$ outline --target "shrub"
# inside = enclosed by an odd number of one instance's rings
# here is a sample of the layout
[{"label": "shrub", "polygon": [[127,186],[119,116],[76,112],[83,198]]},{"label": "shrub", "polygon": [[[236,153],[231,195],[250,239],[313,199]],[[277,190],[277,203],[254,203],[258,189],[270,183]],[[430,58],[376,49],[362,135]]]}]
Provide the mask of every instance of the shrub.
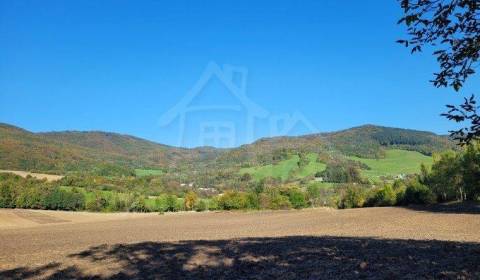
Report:
[{"label": "shrub", "polygon": [[356,185],[348,185],[340,194],[340,195],[337,206],[342,209],[349,208],[358,208],[363,206],[365,202],[366,194],[365,196],[365,191],[360,187]]},{"label": "shrub", "polygon": [[246,207],[246,196],[242,193],[235,191],[228,191],[224,193],[225,194],[219,196],[218,203],[219,208],[225,210],[232,210],[245,209]]},{"label": "shrub", "polygon": [[155,202],[155,211],[164,212],[174,212],[178,211],[177,201],[178,199],[175,195],[171,195],[165,194],[158,197]]},{"label": "shrub", "polygon": [[307,188],[306,193],[307,191],[307,197],[309,202],[311,206],[318,206],[319,202],[320,194],[321,196],[320,189],[320,185],[318,184],[314,183],[307,186]]},{"label": "shrub", "polygon": [[145,203],[145,198],[142,196],[140,196],[136,198],[130,206],[129,209],[130,212],[142,212],[140,213],[150,212],[150,208],[149,210]]},{"label": "shrub", "polygon": [[395,192],[396,196],[396,204],[399,205],[405,204],[404,203],[405,199],[405,195],[407,187],[404,183],[400,183],[394,183],[393,188]]},{"label": "shrub", "polygon": [[260,198],[260,202],[261,208],[268,209],[276,210],[281,209],[289,209],[293,206],[292,205],[288,197],[284,195],[281,194],[279,190],[274,188],[269,188],[265,193],[261,194]]},{"label": "shrub", "polygon": [[176,205],[176,211],[184,211],[186,210],[185,207],[184,199],[182,198],[177,198]]},{"label": "shrub", "polygon": [[208,205],[208,210],[213,211],[220,209],[219,206],[219,202],[218,204],[219,199],[218,195],[217,197],[214,197],[209,200]]},{"label": "shrub", "polygon": [[57,210],[76,210],[83,209],[85,204],[85,200],[84,195],[79,193],[60,189],[56,188],[50,192],[45,198],[44,202],[44,206],[46,209]]},{"label": "shrub", "polygon": [[405,191],[405,194],[402,203],[405,204],[431,204],[436,202],[436,198],[432,191],[426,186],[422,184],[417,181],[414,181],[409,183]]},{"label": "shrub", "polygon": [[153,211],[160,212],[164,212],[166,207],[164,206],[166,205],[165,200],[165,196],[163,195],[156,197],[154,204],[154,208]]},{"label": "shrub", "polygon": [[246,208],[249,209],[260,209],[260,195],[255,192],[248,192],[246,195]]},{"label": "shrub", "polygon": [[329,163],[324,171],[323,171],[321,176],[325,177],[328,182],[343,183],[354,183],[352,182],[362,183],[363,181],[361,177],[359,169],[355,166],[345,163],[333,162],[335,163]]},{"label": "shrub", "polygon": [[198,200],[198,201],[195,205],[194,207],[195,211],[200,212],[206,211],[208,207],[207,208],[207,203],[203,200]]},{"label": "shrub", "polygon": [[292,206],[287,196],[281,195],[282,194],[277,194],[272,197],[271,198],[270,202],[269,209],[277,210],[282,209],[290,209]]},{"label": "shrub", "polygon": [[107,207],[107,201],[99,192],[95,192],[94,197],[87,200],[85,204],[85,209],[89,211],[92,211],[97,212],[105,210]]},{"label": "shrub", "polygon": [[0,185],[0,208],[13,208],[15,207],[15,203],[14,194],[12,189],[9,185],[5,184],[1,184],[3,185]]},{"label": "shrub", "polygon": [[126,206],[130,206],[133,202],[132,199],[128,199],[122,198],[119,194],[115,193],[113,195],[109,204],[109,210],[114,211],[123,211],[127,210],[128,207]]},{"label": "shrub", "polygon": [[166,201],[165,201],[166,206],[164,211],[167,212],[174,212],[178,211],[177,203],[178,199],[176,195],[171,194],[166,196]]},{"label": "shrub", "polygon": [[38,187],[28,187],[22,190],[17,198],[15,203],[19,208],[42,209],[44,209],[44,203],[46,194],[44,188],[40,186]]},{"label": "shrub", "polygon": [[304,208],[308,205],[307,204],[304,192],[297,188],[290,188],[286,193],[291,204],[293,208],[298,209]]},{"label": "shrub", "polygon": [[372,193],[365,204],[369,206],[392,206],[396,204],[397,200],[397,195],[391,185],[385,185],[384,187],[372,190]]},{"label": "shrub", "polygon": [[258,181],[250,181],[248,185],[249,189],[249,192],[253,192],[254,193],[259,194],[263,192],[264,192],[265,188],[265,179],[262,179]]}]

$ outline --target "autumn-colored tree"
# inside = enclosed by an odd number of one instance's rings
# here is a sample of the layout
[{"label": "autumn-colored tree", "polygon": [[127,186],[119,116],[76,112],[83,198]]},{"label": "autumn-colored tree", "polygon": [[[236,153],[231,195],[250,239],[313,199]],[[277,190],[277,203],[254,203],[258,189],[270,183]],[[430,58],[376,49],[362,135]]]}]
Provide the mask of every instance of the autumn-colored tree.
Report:
[{"label": "autumn-colored tree", "polygon": [[184,200],[185,209],[188,210],[193,210],[194,207],[196,203],[198,198],[195,192],[191,191],[190,191],[186,193]]}]

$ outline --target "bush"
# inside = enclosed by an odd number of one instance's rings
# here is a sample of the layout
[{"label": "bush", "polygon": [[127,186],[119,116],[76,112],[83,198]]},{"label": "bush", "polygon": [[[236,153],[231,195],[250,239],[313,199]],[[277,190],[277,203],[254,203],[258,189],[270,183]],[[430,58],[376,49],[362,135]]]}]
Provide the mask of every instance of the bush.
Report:
[{"label": "bush", "polygon": [[314,207],[319,205],[320,204],[319,201],[321,194],[320,189],[320,185],[316,183],[314,183],[309,185],[308,186],[306,191],[307,193],[307,197],[310,204],[310,205]]},{"label": "bush", "polygon": [[130,195],[127,196],[127,198],[124,198],[119,195],[120,194],[114,193],[112,197],[111,196],[111,201],[109,204],[109,210],[112,211],[123,211],[128,210],[128,206],[129,206],[133,203],[133,199],[130,199]]},{"label": "bush", "polygon": [[95,192],[94,197],[90,199],[87,199],[87,200],[85,204],[85,209],[89,211],[98,212],[105,210],[107,207],[107,201],[99,192]]},{"label": "bush", "polygon": [[56,188],[52,191],[45,197],[44,204],[45,209],[58,210],[79,210],[84,208],[85,204],[85,200],[84,195],[79,193],[60,189]]},{"label": "bush", "polygon": [[403,199],[402,204],[431,204],[436,202],[436,198],[432,191],[426,186],[422,184],[417,181],[414,181],[409,183],[405,191],[405,194]]},{"label": "bush", "polygon": [[44,187],[39,186],[37,187],[29,187],[22,189],[18,197],[17,198],[15,203],[17,207],[21,208],[38,209],[45,209],[44,205],[46,194],[47,194],[44,188]]},{"label": "bush", "polygon": [[392,186],[390,185],[385,185],[384,187],[372,190],[372,193],[365,204],[369,206],[392,206],[396,204],[397,200],[397,195]]},{"label": "bush", "polygon": [[245,209],[247,204],[246,197],[244,194],[236,191],[228,191],[223,194],[223,195],[219,196],[218,203],[219,208],[225,210],[232,210]]},{"label": "bush", "polygon": [[197,200],[199,201],[195,204],[194,209],[195,211],[200,212],[206,211],[208,207],[207,208],[207,203],[203,200]]},{"label": "bush", "polygon": [[143,213],[150,212],[150,209],[146,206],[145,202],[145,198],[142,196],[138,197],[137,197],[130,206],[129,209],[130,212],[139,212]]},{"label": "bush", "polygon": [[174,195],[169,195],[165,194],[158,197],[155,202],[155,211],[164,212],[174,212],[178,211],[178,203],[177,205],[178,198]]},{"label": "bush", "polygon": [[255,192],[248,192],[246,195],[246,208],[249,209],[260,209],[260,195]]},{"label": "bush", "polygon": [[279,194],[277,194],[272,197],[270,201],[269,209],[275,210],[284,209],[291,209],[292,207],[291,203],[288,198],[289,197]]},{"label": "bush", "polygon": [[396,196],[396,204],[399,205],[403,204],[405,200],[405,195],[407,187],[403,182],[395,182],[393,186]]},{"label": "bush", "polygon": [[300,189],[296,188],[290,188],[286,193],[291,204],[293,208],[298,209],[305,208],[307,205],[305,194]]},{"label": "bush", "polygon": [[289,209],[293,206],[292,205],[288,197],[284,195],[282,195],[278,189],[273,188],[269,189],[264,193],[260,195],[260,202],[261,208],[266,209],[278,210],[279,209]]},{"label": "bush", "polygon": [[213,211],[221,209],[219,207],[219,197],[217,196],[212,198],[211,198],[208,203],[208,210]]},{"label": "bush", "polygon": [[175,212],[179,210],[177,200],[178,202],[178,199],[176,195],[170,194],[172,195],[167,195],[166,198],[165,204],[166,206],[164,211],[167,212]]},{"label": "bush", "polygon": [[15,206],[15,201],[14,194],[12,189],[9,185],[5,184],[1,184],[3,185],[0,185],[0,208],[14,208]]},{"label": "bush", "polygon": [[359,169],[357,167],[347,163],[333,162],[335,163],[328,163],[326,168],[319,177],[324,176],[327,182],[344,183],[353,183],[355,182],[360,183],[364,182],[361,177]]},{"label": "bush", "polygon": [[363,207],[363,206],[365,202],[366,195],[364,190],[360,187],[355,185],[349,185],[342,191],[341,191],[339,199],[337,203],[338,208],[342,209],[351,208],[356,208]]}]

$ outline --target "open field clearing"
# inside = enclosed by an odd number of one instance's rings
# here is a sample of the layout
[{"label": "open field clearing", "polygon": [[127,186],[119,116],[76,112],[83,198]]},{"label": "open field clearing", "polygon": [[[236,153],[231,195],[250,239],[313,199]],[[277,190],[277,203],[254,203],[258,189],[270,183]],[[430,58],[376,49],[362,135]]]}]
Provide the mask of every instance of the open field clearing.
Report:
[{"label": "open field clearing", "polygon": [[309,209],[298,211],[284,211],[200,213],[156,214],[101,214],[47,211],[0,210],[0,279],[56,279],[61,278],[136,279],[140,278],[159,279],[312,279],[401,278],[414,279],[451,278],[478,279],[480,274],[480,209],[475,204],[467,207],[445,206],[430,208],[368,208],[347,210]]},{"label": "open field clearing", "polygon": [[140,177],[149,176],[160,176],[164,174],[165,173],[161,170],[147,169],[135,169],[135,172],[136,176]]},{"label": "open field clearing", "polygon": [[20,176],[24,178],[28,176],[30,176],[34,178],[42,180],[43,179],[48,179],[46,180],[50,182],[54,181],[57,181],[63,178],[65,176],[47,174],[37,173],[33,173],[24,171],[4,170],[0,170],[0,173],[9,173],[14,174]]},{"label": "open field clearing", "polygon": [[[382,176],[396,176],[402,174],[414,174],[420,172],[420,167],[422,163],[428,166],[432,164],[433,160],[432,157],[426,156],[418,152],[395,149],[385,151],[385,158],[377,159],[363,158],[351,156],[348,159],[361,162],[367,165],[370,169],[362,169],[361,174],[367,178],[374,180],[378,180]],[[300,159],[298,155],[293,156],[289,159],[281,161],[275,164],[254,167],[242,168],[240,174],[250,173],[257,181],[269,177],[286,180],[291,176],[297,179],[301,179],[306,177],[315,175],[317,173],[325,170],[326,164],[317,161],[318,155],[311,153],[307,155],[307,165],[302,167],[297,166]]]},{"label": "open field clearing", "polygon": [[291,175],[298,179],[301,179],[306,177],[315,175],[318,172],[324,171],[326,167],[325,163],[317,162],[318,155],[314,153],[307,154],[307,162],[306,166],[300,167],[298,165],[300,158],[298,155],[294,155],[289,159],[280,161],[279,163],[255,167],[242,168],[240,171],[240,174],[250,173],[256,180],[264,179],[270,177],[279,179],[283,180],[287,180]]},{"label": "open field clearing", "polygon": [[386,150],[385,158],[377,159],[370,159],[355,157],[349,157],[350,159],[361,162],[369,166],[370,170],[361,170],[362,175],[370,179],[377,179],[382,176],[394,176],[402,174],[414,174],[420,172],[420,167],[422,163],[428,166],[432,164],[433,160],[432,157],[426,156],[418,152],[394,149],[390,150]]}]

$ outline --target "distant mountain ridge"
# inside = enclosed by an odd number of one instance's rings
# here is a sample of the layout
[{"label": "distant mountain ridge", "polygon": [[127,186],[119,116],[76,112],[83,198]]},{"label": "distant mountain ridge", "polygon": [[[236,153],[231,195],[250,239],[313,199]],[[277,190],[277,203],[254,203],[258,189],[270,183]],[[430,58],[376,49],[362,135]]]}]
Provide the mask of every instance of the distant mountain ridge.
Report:
[{"label": "distant mountain ridge", "polygon": [[174,166],[178,162],[186,162],[204,159],[216,154],[216,150],[210,149],[188,149],[172,147],[155,143],[150,141],[131,136],[108,132],[61,132],[33,133],[17,127],[6,124],[0,124],[0,168],[39,171],[48,171],[58,173],[68,171],[87,170],[92,166],[100,164],[107,164],[131,167],[167,167]]},{"label": "distant mountain ridge", "polygon": [[370,158],[381,157],[385,149],[394,148],[417,151],[427,155],[448,149],[455,149],[456,145],[446,136],[440,136],[430,132],[370,125],[361,126],[335,132],[322,133],[295,137],[278,137],[261,139],[253,143],[230,149],[220,149],[209,147],[194,148],[190,149],[169,146],[132,136],[109,132],[94,131],[88,132],[71,131],[57,132],[35,133],[7,124],[0,123],[0,169],[10,169],[61,173],[69,171],[88,171],[95,167],[106,165],[115,165],[130,168],[184,168],[197,169],[222,166],[236,166],[244,163],[257,164],[270,158],[276,152],[280,150],[302,151],[337,154]]}]

